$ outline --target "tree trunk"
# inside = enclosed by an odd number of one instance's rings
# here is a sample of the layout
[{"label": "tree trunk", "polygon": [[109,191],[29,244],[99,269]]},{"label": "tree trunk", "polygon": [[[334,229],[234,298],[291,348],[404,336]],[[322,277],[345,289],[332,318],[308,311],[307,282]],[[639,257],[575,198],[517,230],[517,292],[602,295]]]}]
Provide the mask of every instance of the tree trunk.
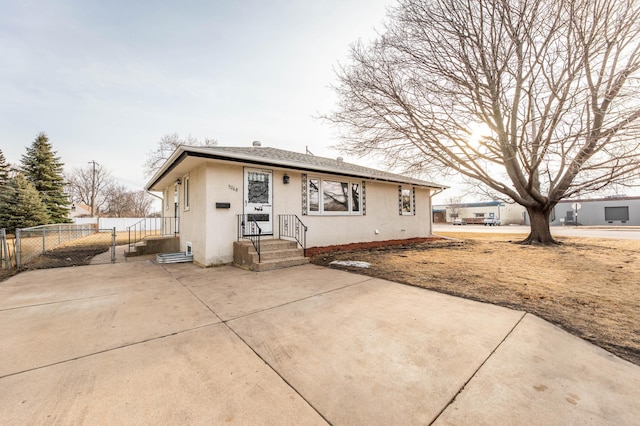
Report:
[{"label": "tree trunk", "polygon": [[530,228],[531,228],[529,236],[524,240],[520,242],[521,244],[538,245],[546,245],[561,244],[552,238],[550,230],[550,222],[549,218],[550,214],[550,210],[546,209],[540,209],[535,207],[533,208],[526,208],[530,219]]}]

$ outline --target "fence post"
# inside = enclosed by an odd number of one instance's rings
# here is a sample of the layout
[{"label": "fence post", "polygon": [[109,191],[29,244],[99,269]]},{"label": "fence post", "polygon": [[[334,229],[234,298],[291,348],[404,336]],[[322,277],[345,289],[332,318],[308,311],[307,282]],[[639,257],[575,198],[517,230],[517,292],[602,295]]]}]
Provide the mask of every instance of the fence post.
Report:
[{"label": "fence post", "polygon": [[[9,271],[9,255],[7,243],[6,238],[6,231],[4,228],[0,229],[0,237],[2,244],[0,247],[0,260],[4,258],[5,265],[5,269]],[[4,253],[4,255],[1,254]]]},{"label": "fence post", "polygon": [[16,267],[18,270],[21,266],[21,230],[17,228],[16,228],[15,232],[16,242],[15,250],[16,262]]},{"label": "fence post", "polygon": [[116,259],[116,227],[113,227],[112,232],[112,236],[111,255],[111,262],[112,264],[115,263]]},{"label": "fence post", "polygon": [[44,255],[46,252],[46,228],[42,228],[42,254]]}]

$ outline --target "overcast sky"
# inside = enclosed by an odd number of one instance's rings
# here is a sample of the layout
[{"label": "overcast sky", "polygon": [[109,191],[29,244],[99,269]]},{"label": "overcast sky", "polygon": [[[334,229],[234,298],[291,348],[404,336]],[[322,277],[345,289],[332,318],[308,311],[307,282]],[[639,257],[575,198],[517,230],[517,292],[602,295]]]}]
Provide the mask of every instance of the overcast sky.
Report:
[{"label": "overcast sky", "polygon": [[253,140],[260,140],[266,146],[303,152],[306,146],[316,155],[335,157],[341,154],[329,148],[337,143],[332,128],[313,117],[335,106],[335,96],[328,86],[335,82],[334,67],[346,61],[349,45],[359,39],[369,40],[375,37],[375,28],[380,29],[392,0],[334,0],[192,1],[0,0],[0,147],[10,163],[17,163],[38,132],[44,131],[67,169],[86,166],[93,159],[110,170],[119,181],[136,190],[147,182],[141,170],[147,153],[163,135],[176,132],[183,136],[216,139],[221,146],[249,146]]}]

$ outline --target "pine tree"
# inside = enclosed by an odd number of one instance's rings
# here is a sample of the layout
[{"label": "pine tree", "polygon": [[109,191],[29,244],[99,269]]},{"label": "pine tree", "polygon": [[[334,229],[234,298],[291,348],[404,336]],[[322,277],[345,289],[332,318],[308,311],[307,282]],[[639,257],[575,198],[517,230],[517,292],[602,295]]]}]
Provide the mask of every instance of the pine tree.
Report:
[{"label": "pine tree", "polygon": [[48,139],[45,133],[41,132],[37,136],[30,148],[28,148],[26,154],[22,156],[22,170],[26,178],[33,183],[47,209],[49,219],[49,223],[66,223],[70,222],[68,216],[69,204],[69,200],[63,189],[65,184],[63,176],[63,163],[60,162],[60,158],[56,156]]},{"label": "pine tree", "polygon": [[6,161],[6,159],[1,149],[0,150],[0,187],[8,182],[9,178],[10,166]]},{"label": "pine tree", "polygon": [[46,206],[42,201],[35,187],[22,173],[18,172],[10,179],[0,192],[0,228],[6,228],[7,232],[12,233],[18,228],[30,227],[49,223],[49,217]]}]

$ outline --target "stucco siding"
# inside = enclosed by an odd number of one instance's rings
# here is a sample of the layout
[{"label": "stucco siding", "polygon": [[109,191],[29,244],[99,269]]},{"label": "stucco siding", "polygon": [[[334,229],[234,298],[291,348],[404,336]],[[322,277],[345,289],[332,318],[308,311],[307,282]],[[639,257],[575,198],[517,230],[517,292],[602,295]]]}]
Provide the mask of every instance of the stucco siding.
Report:
[{"label": "stucco siding", "polygon": [[[207,166],[207,186],[206,190],[209,201],[206,206],[206,215],[205,220],[207,224],[206,232],[201,234],[199,238],[206,238],[206,251],[205,266],[231,263],[233,259],[232,244],[237,238],[237,215],[242,213],[243,207],[243,167],[212,163]],[[229,203],[230,208],[216,208],[216,203]]]},{"label": "stucco siding", "polygon": [[[181,178],[183,184],[179,186],[179,219],[180,251],[186,251],[187,242],[192,243],[192,252],[194,256],[194,260],[199,263],[205,262],[206,245],[206,241],[200,237],[205,230],[207,224],[205,220],[205,211],[207,204],[207,193],[206,188],[207,184],[206,169],[204,165],[192,170]],[[185,210],[185,182],[187,175],[189,180],[189,207]]]},{"label": "stucco siding", "polygon": [[345,244],[356,242],[363,242],[380,241],[421,237],[431,236],[430,221],[431,212],[429,198],[430,191],[426,189],[416,188],[415,201],[415,215],[407,215],[403,216],[399,214],[398,185],[366,181],[366,215],[310,215],[304,216],[303,220],[309,228],[307,239],[309,247],[316,247]]},{"label": "stucco siding", "polygon": [[[303,183],[302,172],[279,169],[270,169],[273,173],[273,237],[278,238],[279,229],[278,214],[296,214],[308,228],[307,247],[315,247],[365,242],[425,237],[431,236],[431,212],[430,189],[415,186],[415,215],[400,215],[398,185],[366,180],[366,214],[324,215],[303,214]],[[231,263],[233,259],[233,242],[237,240],[237,215],[242,214],[244,209],[244,166],[210,161],[188,172],[190,189],[190,207],[186,211],[180,205],[180,248],[185,251],[187,241],[192,243],[195,262],[203,266],[210,266]],[[184,185],[179,189],[181,204],[184,199]],[[216,208],[216,203],[228,203],[229,208]],[[283,178],[285,174],[289,177],[289,184],[284,184]],[[340,179],[339,177],[318,175],[330,179]]]}]

